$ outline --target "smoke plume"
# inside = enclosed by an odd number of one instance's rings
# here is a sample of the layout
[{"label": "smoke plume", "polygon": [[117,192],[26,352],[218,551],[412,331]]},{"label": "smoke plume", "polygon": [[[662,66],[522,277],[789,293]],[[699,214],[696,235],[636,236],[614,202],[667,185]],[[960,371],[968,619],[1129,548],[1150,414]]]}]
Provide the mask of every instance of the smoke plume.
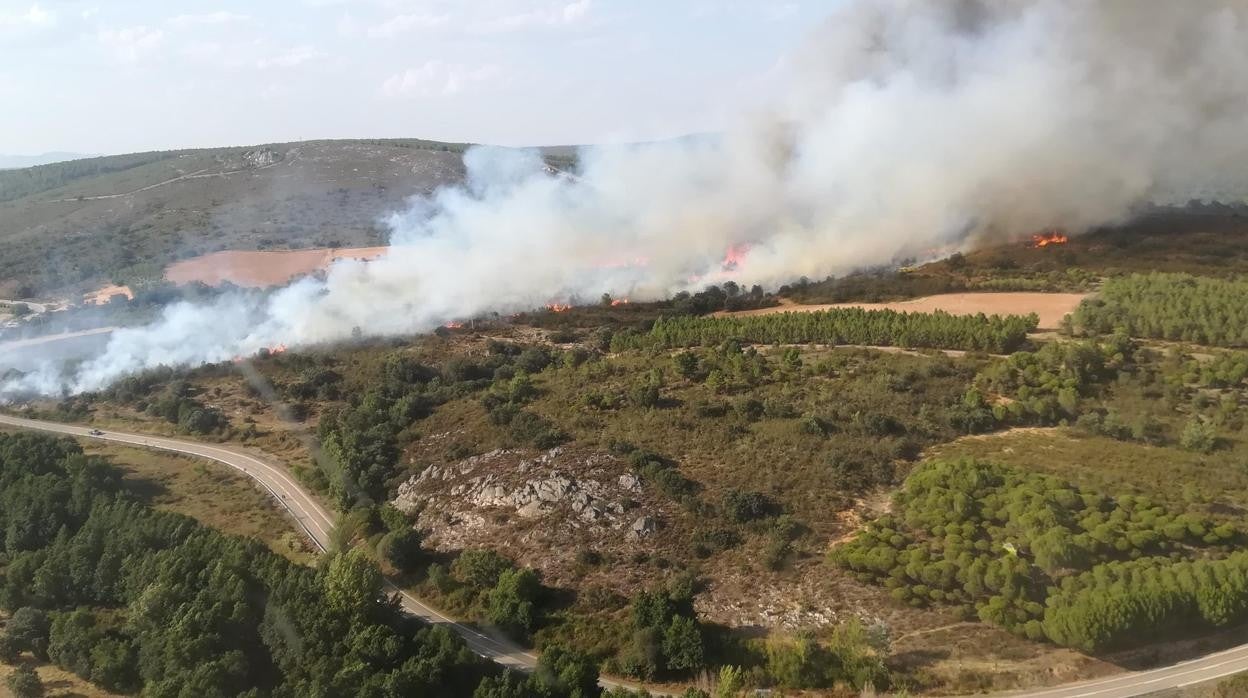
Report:
[{"label": "smoke plume", "polygon": [[[803,275],[817,277],[969,244],[978,239],[1009,239],[1057,225],[1073,233],[1126,219],[1143,206],[1184,204],[1193,199],[1241,202],[1248,181],[1248,2],[1235,0],[1182,3],[1163,0],[965,0],[853,0],[845,2],[781,67],[788,90],[779,102],[760,106],[725,134],[655,144],[583,149],[574,173],[550,173],[535,153],[483,148],[466,153],[467,181],[388,216],[393,250],[381,261],[338,263],[323,280],[306,279],[271,294],[229,296],[209,305],[176,304],[151,326],[117,331],[105,351],[69,375],[40,370],[0,388],[0,393],[94,389],[144,367],[219,361],[279,342],[295,345],[342,339],[356,328],[369,335],[421,332],[458,317],[532,309],[552,300],[593,299],[605,292],[648,300],[720,280],[775,285]],[[725,250],[749,249],[730,272],[723,269]]]}]

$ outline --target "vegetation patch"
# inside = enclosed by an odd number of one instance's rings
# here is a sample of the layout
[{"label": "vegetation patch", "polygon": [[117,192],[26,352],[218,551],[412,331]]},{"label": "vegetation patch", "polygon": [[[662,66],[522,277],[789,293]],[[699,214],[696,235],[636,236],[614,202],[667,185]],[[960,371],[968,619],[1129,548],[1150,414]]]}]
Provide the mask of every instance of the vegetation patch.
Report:
[{"label": "vegetation patch", "polygon": [[1248,347],[1248,305],[1243,301],[1248,295],[1248,280],[1241,277],[1226,279],[1194,276],[1189,274],[1153,273],[1107,279],[1095,297],[1085,300],[1073,315],[1071,324],[1079,331],[1096,334],[1119,331],[1135,337],[1162,339],[1225,347]]},{"label": "vegetation patch", "polygon": [[[833,560],[869,580],[886,585],[897,600],[916,605],[939,603],[958,605],[981,619],[1026,636],[1091,651],[1127,646],[1179,627],[1169,611],[1180,612],[1180,604],[1124,616],[1103,605],[1089,610],[1107,596],[1124,597],[1124,588],[1110,583],[1135,571],[1208,579],[1236,574],[1242,561],[1239,555],[1193,566],[1184,559],[1206,555],[1226,555],[1232,546],[1242,543],[1240,531],[1196,514],[1169,511],[1146,497],[1127,495],[1112,497],[1084,490],[1055,478],[995,464],[964,460],[927,462],[912,474],[895,500],[895,512],[874,521],[855,540],[836,549]],[[1240,611],[1228,610],[1221,616],[1194,616],[1187,629],[1200,628],[1200,617],[1210,627],[1240,620]],[[1248,587],[1220,587],[1230,610],[1248,602]],[[1168,589],[1181,595],[1195,593],[1190,584]]]},{"label": "vegetation patch", "polygon": [[1027,333],[1035,329],[1038,322],[1037,316],[960,316],[942,312],[916,313],[850,308],[837,308],[824,311],[804,313],[778,313],[756,316],[704,317],[680,317],[657,320],[649,332],[642,334],[623,332],[616,335],[612,342],[613,351],[651,347],[666,348],[715,345],[731,340],[760,344],[847,344],[879,346],[923,347],[1004,353],[1019,349],[1026,340]]}]

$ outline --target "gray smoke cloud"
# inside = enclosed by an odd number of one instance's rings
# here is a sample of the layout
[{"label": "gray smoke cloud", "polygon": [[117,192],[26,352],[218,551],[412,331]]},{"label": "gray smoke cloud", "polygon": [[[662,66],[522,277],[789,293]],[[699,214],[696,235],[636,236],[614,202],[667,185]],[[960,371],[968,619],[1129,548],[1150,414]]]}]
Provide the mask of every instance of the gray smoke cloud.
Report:
[{"label": "gray smoke cloud", "polygon": [[[1010,239],[1056,225],[1073,232],[1125,220],[1142,206],[1183,204],[1193,199],[1241,202],[1248,185],[1248,1],[1088,0],[861,0],[845,2],[784,64],[785,98],[756,109],[726,134],[657,144],[583,149],[576,173],[551,175],[535,153],[483,148],[466,153],[468,180],[389,216],[392,252],[373,263],[341,262],[322,281],[304,280],[267,296],[229,296],[209,305],[175,305],[151,326],[117,331],[104,352],[67,376],[48,368],[5,384],[0,394],[94,390],[126,373],[161,364],[183,365],[222,360],[280,342],[295,345],[343,339],[357,327],[368,335],[413,333],[484,312],[513,312],[572,297],[592,300],[604,292],[647,300],[729,278],[744,284],[776,285],[803,275],[815,277],[958,248],[978,239]],[[749,248],[730,273],[722,268],[725,251]]]}]

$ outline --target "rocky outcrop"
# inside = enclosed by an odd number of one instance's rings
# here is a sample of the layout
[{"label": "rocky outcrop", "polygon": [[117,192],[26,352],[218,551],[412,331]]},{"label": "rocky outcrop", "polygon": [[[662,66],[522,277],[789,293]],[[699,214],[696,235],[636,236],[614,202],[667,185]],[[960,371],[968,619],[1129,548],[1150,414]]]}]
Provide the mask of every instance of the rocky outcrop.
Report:
[{"label": "rocky outcrop", "polygon": [[242,156],[243,166],[251,168],[258,168],[270,166],[281,160],[282,156],[272,149],[266,148],[261,148],[244,152]]},{"label": "rocky outcrop", "polygon": [[655,519],[649,515],[636,519],[625,514],[636,505],[634,498],[642,491],[640,479],[632,473],[613,474],[625,466],[612,456],[601,454],[577,455],[555,448],[531,459],[525,459],[519,452],[500,449],[442,466],[434,465],[399,486],[393,505],[407,513],[434,512],[445,521],[450,518],[466,525],[480,523],[482,510],[507,510],[524,520],[551,518],[566,526],[570,523],[618,532],[625,540],[634,541],[649,537],[658,528]]},{"label": "rocky outcrop", "polygon": [[629,540],[640,540],[648,537],[654,533],[657,529],[657,525],[654,519],[643,515],[635,520],[626,535]]}]

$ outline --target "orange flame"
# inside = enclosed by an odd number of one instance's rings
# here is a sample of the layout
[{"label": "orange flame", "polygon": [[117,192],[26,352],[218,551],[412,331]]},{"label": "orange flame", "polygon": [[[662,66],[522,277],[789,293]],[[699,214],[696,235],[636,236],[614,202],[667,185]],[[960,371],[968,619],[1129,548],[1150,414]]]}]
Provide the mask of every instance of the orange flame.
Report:
[{"label": "orange flame", "polygon": [[1057,245],[1066,244],[1069,239],[1067,235],[1058,231],[1047,232],[1049,233],[1034,234],[1032,237],[1032,248],[1041,248],[1053,245]]},{"label": "orange flame", "polygon": [[629,304],[629,299],[626,298],[622,299],[613,299],[610,304],[613,307]]},{"label": "orange flame", "polygon": [[564,312],[570,309],[572,306],[567,304],[551,303],[546,304],[546,308],[551,311],[557,313]]},{"label": "orange flame", "polygon": [[450,321],[445,323],[444,327],[448,329],[459,329],[464,327],[464,324],[462,322],[454,321]]},{"label": "orange flame", "polygon": [[237,355],[232,358],[231,362],[236,364],[245,361],[253,356],[265,355],[270,356],[283,353],[287,351],[287,345],[280,343],[270,347],[265,347],[257,351],[251,355]]},{"label": "orange flame", "polygon": [[750,249],[750,245],[746,243],[730,246],[725,253],[725,256],[721,265],[723,270],[728,271],[734,270],[743,263]]}]

